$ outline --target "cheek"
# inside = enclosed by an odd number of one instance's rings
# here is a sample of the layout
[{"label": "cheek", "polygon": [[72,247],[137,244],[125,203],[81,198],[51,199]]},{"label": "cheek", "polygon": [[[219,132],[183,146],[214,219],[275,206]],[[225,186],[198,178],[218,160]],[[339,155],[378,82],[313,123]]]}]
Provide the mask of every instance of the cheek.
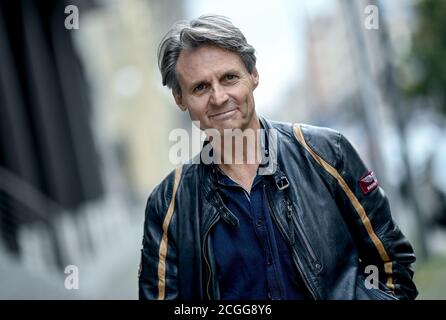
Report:
[{"label": "cheek", "polygon": [[238,88],[233,92],[233,96],[236,98],[239,103],[251,103],[253,100],[253,92],[252,88],[250,84],[246,82],[242,82]]},{"label": "cheek", "polygon": [[252,92],[246,89],[247,90],[243,90],[243,92],[239,92],[237,96],[236,97],[238,103],[242,105],[246,105],[248,107],[252,105],[254,100]]},{"label": "cheek", "polygon": [[186,101],[188,108],[189,113],[192,120],[198,120],[205,115],[207,106],[205,99],[199,98],[191,98]]},{"label": "cheek", "polygon": [[189,109],[189,114],[192,121],[200,121],[200,113],[195,110]]}]

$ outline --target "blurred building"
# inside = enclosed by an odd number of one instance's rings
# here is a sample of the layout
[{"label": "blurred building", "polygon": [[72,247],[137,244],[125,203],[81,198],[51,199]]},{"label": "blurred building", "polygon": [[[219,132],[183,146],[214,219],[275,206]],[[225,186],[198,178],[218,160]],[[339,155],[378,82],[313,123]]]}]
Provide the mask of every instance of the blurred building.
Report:
[{"label": "blurred building", "polygon": [[[409,235],[420,240],[418,251],[422,257],[427,250],[421,239],[431,242],[424,226],[445,215],[438,212],[444,208],[445,189],[436,177],[442,175],[442,170],[434,169],[444,154],[442,144],[434,142],[444,131],[444,117],[431,111],[428,102],[415,108],[414,102],[402,97],[401,89],[410,78],[407,73],[414,69],[407,59],[411,49],[412,34],[417,29],[417,19],[414,3],[406,1],[339,1],[326,1],[328,9],[318,14],[307,14],[306,41],[302,49],[306,51],[307,59],[305,79],[290,90],[288,101],[277,114],[276,118],[286,121],[296,121],[331,127],[340,131],[347,136],[369,166],[376,172],[390,199],[395,218]],[[365,22],[371,11],[365,10],[369,5],[377,9],[378,29],[367,28]],[[441,240],[430,245],[437,251]]]},{"label": "blurred building", "polygon": [[[152,189],[173,167],[168,158],[168,132],[179,125],[181,119],[168,91],[161,86],[156,55],[158,43],[168,26],[183,14],[182,1],[151,1],[139,0],[117,1],[1,1],[0,13],[0,212],[0,298],[136,298],[140,243],[142,238],[145,200]],[[79,271],[79,290],[66,290],[64,283],[67,276],[64,272],[67,265],[75,265]],[[67,29],[64,23],[68,14],[64,8],[73,4],[79,9],[79,29]]]},{"label": "blurred building", "polygon": [[[108,179],[106,184],[119,192],[131,189],[139,200],[146,198],[149,192],[172,168],[168,158],[168,137],[171,129],[178,127],[178,109],[173,106],[173,100],[167,89],[161,87],[161,77],[158,70],[156,53],[159,40],[168,27],[164,20],[162,25],[157,24],[157,17],[170,16],[176,11],[168,12],[171,8],[177,8],[177,14],[171,18],[172,22],[177,19],[181,6],[180,2],[168,1],[161,5],[142,0],[131,0],[129,1],[112,1],[106,6],[90,11],[82,17],[82,27],[76,35],[78,47],[86,67],[89,82],[94,90],[95,110],[94,127],[101,142],[102,151],[106,156],[104,165],[108,167],[106,175]],[[125,169],[124,181],[120,180],[116,173],[117,166]],[[151,9],[155,7],[157,11]]]}]

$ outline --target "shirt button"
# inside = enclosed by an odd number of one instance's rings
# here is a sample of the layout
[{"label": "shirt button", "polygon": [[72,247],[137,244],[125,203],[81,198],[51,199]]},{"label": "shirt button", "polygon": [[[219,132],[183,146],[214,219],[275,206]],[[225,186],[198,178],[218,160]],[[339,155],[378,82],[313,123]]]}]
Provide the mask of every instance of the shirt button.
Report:
[{"label": "shirt button", "polygon": [[272,260],[273,259],[269,258],[267,260],[267,265],[271,265],[272,264]]},{"label": "shirt button", "polygon": [[261,227],[263,224],[263,220],[259,219],[258,221],[257,219],[256,225],[257,227]]},{"label": "shirt button", "polygon": [[270,299],[272,299],[272,295],[271,292],[268,292],[268,299],[272,300]]}]

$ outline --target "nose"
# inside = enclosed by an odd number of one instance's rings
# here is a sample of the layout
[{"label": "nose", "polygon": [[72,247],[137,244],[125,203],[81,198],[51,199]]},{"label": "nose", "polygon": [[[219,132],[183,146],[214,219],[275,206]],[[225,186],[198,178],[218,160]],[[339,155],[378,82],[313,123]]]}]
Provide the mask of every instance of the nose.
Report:
[{"label": "nose", "polygon": [[210,102],[215,105],[219,106],[224,104],[228,101],[229,97],[224,87],[220,85],[216,85],[212,87],[212,93],[210,98]]}]

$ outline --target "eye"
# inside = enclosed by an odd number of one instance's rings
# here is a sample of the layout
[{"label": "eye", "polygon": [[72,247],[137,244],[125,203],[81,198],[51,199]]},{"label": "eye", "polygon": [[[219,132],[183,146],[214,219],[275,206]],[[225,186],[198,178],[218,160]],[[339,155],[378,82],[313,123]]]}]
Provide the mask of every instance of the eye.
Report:
[{"label": "eye", "polygon": [[199,92],[204,90],[205,88],[205,84],[201,83],[199,84],[194,88],[194,92]]},{"label": "eye", "polygon": [[230,81],[234,80],[238,77],[236,75],[232,74],[229,74],[225,75],[225,80]]}]

